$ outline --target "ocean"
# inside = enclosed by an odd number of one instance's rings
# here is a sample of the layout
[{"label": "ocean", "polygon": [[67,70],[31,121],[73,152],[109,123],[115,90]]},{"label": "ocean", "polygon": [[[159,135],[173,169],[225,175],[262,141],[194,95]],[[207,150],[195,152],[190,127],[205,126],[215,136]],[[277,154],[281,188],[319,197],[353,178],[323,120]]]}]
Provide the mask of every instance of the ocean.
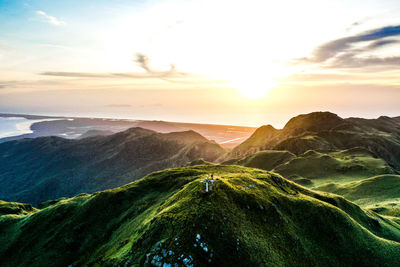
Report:
[{"label": "ocean", "polygon": [[15,136],[32,133],[31,129],[31,125],[38,122],[56,120],[54,119],[31,120],[21,117],[0,117],[0,138]]}]

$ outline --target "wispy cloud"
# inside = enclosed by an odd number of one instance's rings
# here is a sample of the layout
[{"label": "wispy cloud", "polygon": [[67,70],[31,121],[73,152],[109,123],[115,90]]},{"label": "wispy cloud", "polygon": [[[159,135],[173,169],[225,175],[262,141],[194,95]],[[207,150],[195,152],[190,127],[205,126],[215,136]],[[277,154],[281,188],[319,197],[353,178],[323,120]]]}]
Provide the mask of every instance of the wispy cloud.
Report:
[{"label": "wispy cloud", "polygon": [[124,78],[145,79],[154,78],[158,79],[173,78],[177,78],[184,77],[181,75],[177,75],[179,74],[174,75],[167,72],[142,73],[138,72],[115,73],[106,73],[100,72],[102,73],[82,72],[56,72],[49,71],[40,73],[41,75],[52,76],[68,77],[85,78]]},{"label": "wispy cloud", "polygon": [[[41,75],[52,76],[70,77],[93,78],[131,78],[140,79],[153,78],[167,80],[171,78],[185,78],[189,76],[189,74],[182,72],[178,72],[172,63],[169,70],[165,71],[161,71],[155,70],[150,67],[150,59],[144,54],[138,53],[133,61],[136,62],[139,67],[143,68],[147,72],[136,72],[114,73],[103,73],[81,72],[57,72],[49,71],[41,73]],[[174,80],[170,82],[175,82]]]},{"label": "wispy cloud", "polygon": [[359,27],[361,25],[366,24],[364,23],[372,19],[372,17],[365,17],[361,19],[352,23],[346,30],[346,31],[350,31],[357,27]]},{"label": "wispy cloud", "polygon": [[203,76],[190,73],[182,72],[178,71],[173,64],[170,64],[169,70],[164,71],[156,70],[152,68],[150,63],[151,61],[147,55],[141,53],[137,53],[135,59],[132,61],[147,72],[120,72],[116,73],[110,72],[69,72],[49,71],[38,73],[41,75],[48,76],[69,77],[74,78],[109,79],[159,79],[170,83],[179,84],[198,84],[208,84],[212,85],[221,84],[225,84],[228,82],[225,80],[211,80]]},{"label": "wispy cloud", "polygon": [[45,44],[40,44],[41,47],[55,48],[59,49],[68,50],[73,50],[73,48],[66,46],[54,44],[50,44],[44,43]]},{"label": "wispy cloud", "polygon": [[66,24],[65,22],[61,20],[56,18],[56,17],[48,15],[46,12],[39,10],[37,10],[36,13],[38,15],[45,21],[50,24],[51,24],[55,26],[62,26]]},{"label": "wispy cloud", "polygon": [[108,104],[110,105],[106,105],[105,107],[116,108],[125,108],[132,107],[132,105],[128,104]]},{"label": "wispy cloud", "polygon": [[[368,52],[374,52],[376,49],[395,44],[400,44],[400,40],[396,39],[396,37],[400,36],[400,25],[396,26],[389,26],[368,31],[355,35],[330,41],[316,48],[313,52],[311,57],[300,59],[304,62],[313,63],[318,63],[322,64],[326,67],[346,68],[367,67],[373,67],[392,66],[400,64],[400,56],[397,55],[381,57],[368,54]],[[367,44],[364,46],[360,47],[360,44]]]},{"label": "wispy cloud", "polygon": [[101,73],[81,72],[60,72],[46,71],[48,72],[44,72],[40,73],[41,75],[50,76],[68,77],[85,78],[137,78],[156,78],[158,77],[151,76],[145,73],[141,74],[142,73]]},{"label": "wispy cloud", "polygon": [[162,72],[154,70],[150,67],[150,61],[147,55],[141,53],[137,53],[136,55],[136,59],[133,61],[135,62],[148,73],[150,74],[154,74],[159,75],[161,74],[165,76],[185,76],[186,74],[187,73],[177,72],[175,66],[176,65],[170,64],[170,69],[167,71]]}]

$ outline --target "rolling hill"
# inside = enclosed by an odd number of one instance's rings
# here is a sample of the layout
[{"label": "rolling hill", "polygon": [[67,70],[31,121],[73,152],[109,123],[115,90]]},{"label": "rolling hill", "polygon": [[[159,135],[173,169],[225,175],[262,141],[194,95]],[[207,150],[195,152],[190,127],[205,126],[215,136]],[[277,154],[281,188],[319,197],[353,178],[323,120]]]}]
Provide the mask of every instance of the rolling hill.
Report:
[{"label": "rolling hill", "polygon": [[380,175],[359,181],[346,183],[328,183],[312,188],[321,191],[334,193],[342,196],[365,208],[384,215],[400,217],[400,175]]},{"label": "rolling hill", "polygon": [[363,148],[354,148],[346,150],[325,153],[309,150],[299,156],[287,151],[267,150],[258,152],[254,154],[238,160],[228,160],[222,164],[239,165],[273,171],[295,182],[307,186],[313,186],[333,182],[347,182],[359,180],[382,174],[391,174],[396,172],[382,159],[378,158],[369,151]]},{"label": "rolling hill", "polygon": [[338,182],[348,182],[363,179],[382,174],[391,174],[396,172],[381,158],[377,158],[368,150],[361,148],[353,148],[336,152],[323,153],[312,150],[310,150],[274,168],[273,171],[290,178],[305,178],[311,180],[315,184],[319,184],[333,181]]},{"label": "rolling hill", "polygon": [[[385,217],[363,209],[339,196],[307,190],[273,173],[238,166],[206,165],[187,168],[178,168],[155,173],[122,187],[93,194],[83,194],[72,198],[56,201],[41,209],[17,214],[13,213],[0,215],[0,254],[2,266],[80,266],[84,265],[119,266],[279,266],[395,266],[400,256],[400,220]],[[204,193],[204,184],[200,182],[208,173],[214,173],[217,180],[212,191]],[[1,202],[0,205],[18,205]]]},{"label": "rolling hill", "polygon": [[154,171],[180,166],[184,166],[190,162],[201,158],[207,161],[213,161],[225,152],[219,145],[208,140],[196,132],[190,131],[163,134],[137,127],[112,135],[90,137],[78,140],[73,140],[56,137],[44,137],[11,141],[0,144],[0,199],[21,202],[26,202],[36,205],[43,201],[65,197],[70,197],[80,193],[86,192],[90,193],[123,185]]},{"label": "rolling hill", "polygon": [[358,204],[363,206],[380,203],[381,202],[396,201],[400,201],[400,175],[380,175],[359,181],[343,184],[330,183],[313,188],[322,191],[329,192],[344,196],[347,199],[353,201]]}]

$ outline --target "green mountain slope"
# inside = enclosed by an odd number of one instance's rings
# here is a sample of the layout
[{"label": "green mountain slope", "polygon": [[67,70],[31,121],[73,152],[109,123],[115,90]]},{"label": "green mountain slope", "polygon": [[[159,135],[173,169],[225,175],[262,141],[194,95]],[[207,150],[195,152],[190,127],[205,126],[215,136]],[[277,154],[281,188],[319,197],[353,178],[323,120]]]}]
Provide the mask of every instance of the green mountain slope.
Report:
[{"label": "green mountain slope", "polygon": [[43,201],[65,197],[70,197],[83,192],[92,192],[117,187],[132,181],[154,171],[175,167],[184,166],[191,161],[201,158],[207,161],[213,161],[226,152],[219,145],[208,140],[196,132],[191,131],[163,134],[140,128],[132,128],[126,131],[107,136],[97,136],[76,140],[70,140],[57,137],[44,137],[6,142],[0,144],[0,199],[21,202],[26,202],[36,205]]},{"label": "green mountain slope", "polygon": [[310,150],[294,158],[289,161],[274,168],[274,171],[279,173],[285,177],[294,178],[302,177],[312,180],[314,184],[320,184],[334,181],[337,182],[346,182],[368,178],[376,175],[392,173],[394,172],[383,159],[377,158],[369,151],[361,148],[354,148],[352,149],[328,153],[323,153]]},{"label": "green mountain slope", "polygon": [[15,214],[16,215],[27,215],[32,213],[38,211],[37,209],[33,207],[29,204],[25,204],[12,202],[8,202],[2,201],[0,199],[0,216],[5,215]]},{"label": "green mountain slope", "polygon": [[337,182],[344,183],[363,179],[382,174],[389,174],[394,172],[383,159],[377,158],[368,150],[361,148],[354,148],[336,152],[324,153],[310,150],[298,156],[287,151],[270,150],[262,151],[238,160],[228,160],[222,164],[238,165],[266,170],[272,170],[300,184],[308,186],[313,186],[333,182]]},{"label": "green mountain slope", "polygon": [[249,167],[257,168],[265,170],[271,170],[278,166],[287,162],[291,160],[296,157],[294,154],[287,151],[277,151],[270,150],[266,151],[261,151],[254,154],[238,160],[228,160],[222,164],[235,165],[239,165]]},{"label": "green mountain slope", "polygon": [[[276,174],[260,170],[236,166],[209,165],[175,169],[154,173],[140,180],[119,188],[93,194],[85,194],[69,199],[63,199],[29,215],[4,215],[0,217],[0,254],[2,266],[79,266],[83,265],[106,266],[144,266],[148,265],[163,266],[234,266],[395,266],[400,256],[400,229],[399,220],[391,219],[363,209],[339,196],[308,190],[289,181]],[[217,179],[212,192],[204,193],[204,185],[201,181],[208,173],[213,173]]]},{"label": "green mountain slope", "polygon": [[[240,158],[244,156],[247,156],[259,151],[275,149],[277,145],[289,138],[300,135],[306,132],[316,132],[329,130],[341,124],[345,124],[344,120],[339,117],[335,114],[328,112],[313,112],[313,113],[297,116],[289,120],[283,129],[280,130],[276,129],[270,125],[260,127],[246,140],[241,144],[233,149],[231,152],[224,156],[224,159]],[[310,149],[314,149],[314,147],[309,147],[313,140],[305,140],[309,142],[308,147],[305,151]],[[292,150],[284,148],[280,150],[288,150]],[[321,144],[318,144],[319,149]]]},{"label": "green mountain slope", "polygon": [[309,150],[315,150],[321,152],[329,152],[349,149],[357,147],[361,147],[370,151],[378,157],[383,159],[393,168],[400,171],[400,125],[396,118],[382,117],[375,119],[367,119],[353,118],[343,119],[332,113],[326,112],[315,112],[298,116],[293,118],[287,123],[283,129],[279,130],[274,129],[269,126],[260,127],[251,137],[227,154],[220,158],[220,162],[228,160],[242,158],[263,150],[286,150],[297,155],[302,154]]},{"label": "green mountain slope", "polygon": [[334,193],[342,196],[354,202],[363,207],[385,215],[400,217],[400,175],[380,175],[355,182],[341,184],[337,183],[330,183],[312,188],[321,191]]},{"label": "green mountain slope", "polygon": [[347,199],[364,206],[381,202],[394,201],[400,201],[400,175],[381,175],[360,181],[343,184],[338,184],[332,183],[319,186],[314,188],[314,189],[337,194],[344,196]]}]

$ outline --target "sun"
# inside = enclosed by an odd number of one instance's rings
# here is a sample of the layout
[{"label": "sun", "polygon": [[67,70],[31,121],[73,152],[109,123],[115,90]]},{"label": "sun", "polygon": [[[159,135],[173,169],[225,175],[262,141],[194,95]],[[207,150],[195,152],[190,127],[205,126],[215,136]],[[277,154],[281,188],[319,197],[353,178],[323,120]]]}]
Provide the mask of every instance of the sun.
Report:
[{"label": "sun", "polygon": [[231,86],[237,90],[242,96],[248,99],[257,99],[265,97],[269,92],[277,86],[277,82],[272,79],[265,77],[257,77],[247,76],[242,78],[235,78],[231,79]]}]

